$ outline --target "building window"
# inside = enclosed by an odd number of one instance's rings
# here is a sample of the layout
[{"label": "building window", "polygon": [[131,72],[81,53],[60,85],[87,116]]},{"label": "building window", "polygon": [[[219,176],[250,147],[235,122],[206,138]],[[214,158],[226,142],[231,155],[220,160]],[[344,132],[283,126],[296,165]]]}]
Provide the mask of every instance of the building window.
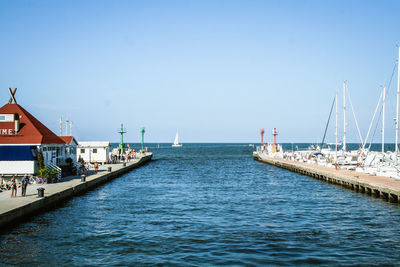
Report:
[{"label": "building window", "polygon": [[47,151],[47,147],[43,147],[43,151]]},{"label": "building window", "polygon": [[97,149],[94,148],[93,151],[93,153],[97,153]]},{"label": "building window", "polygon": [[4,121],[5,120],[5,116],[3,115],[4,116],[0,116],[0,121]]},{"label": "building window", "polygon": [[84,154],[85,153],[85,149],[80,149],[80,153]]}]

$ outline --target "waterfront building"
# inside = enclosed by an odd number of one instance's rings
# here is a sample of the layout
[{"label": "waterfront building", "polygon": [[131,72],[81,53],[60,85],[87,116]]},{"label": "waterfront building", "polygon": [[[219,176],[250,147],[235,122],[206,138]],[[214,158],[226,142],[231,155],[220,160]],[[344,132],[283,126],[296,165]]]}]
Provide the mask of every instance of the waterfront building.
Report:
[{"label": "waterfront building", "polygon": [[79,141],[78,144],[77,155],[77,159],[78,161],[83,160],[86,162],[92,163],[96,162],[104,164],[108,162],[109,162],[109,154],[110,142],[108,141]]},{"label": "waterfront building", "polygon": [[14,103],[10,102],[0,108],[0,175],[4,177],[15,175],[16,176],[22,176],[26,174],[30,175],[38,173],[38,166],[37,157],[40,151],[43,155],[43,163],[49,169],[56,169],[61,179],[61,169],[59,166],[65,164],[67,157],[71,156],[73,144],[64,140],[55,134],[31,114],[21,106],[17,104],[14,98]]},{"label": "waterfront building", "polygon": [[69,164],[69,162],[67,162],[68,157],[69,158],[73,161],[74,165],[76,163],[77,155],[77,151],[78,143],[74,137],[72,136],[59,136],[59,138],[63,140],[65,143],[64,151],[63,152],[64,154],[62,158],[64,159],[63,165],[64,164]]}]

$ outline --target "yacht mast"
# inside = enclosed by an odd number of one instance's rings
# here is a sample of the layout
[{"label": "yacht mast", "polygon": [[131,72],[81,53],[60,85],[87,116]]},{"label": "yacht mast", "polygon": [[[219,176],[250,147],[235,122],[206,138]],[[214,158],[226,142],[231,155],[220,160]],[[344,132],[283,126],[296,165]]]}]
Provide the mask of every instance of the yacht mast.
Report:
[{"label": "yacht mast", "polygon": [[344,81],[343,86],[343,118],[344,122],[343,131],[344,131],[343,136],[343,148],[342,146],[343,151],[346,151],[346,90],[347,84],[346,86],[346,81]]},{"label": "yacht mast", "polygon": [[399,52],[397,64],[398,70],[398,76],[397,93],[397,100],[396,115],[395,124],[396,129],[395,146],[395,152],[398,153],[398,145],[399,127],[399,107],[400,83],[400,70],[399,66],[400,62],[400,45],[398,48]]},{"label": "yacht mast", "polygon": [[60,117],[60,136],[62,136],[62,117]]},{"label": "yacht mast", "polygon": [[338,91],[336,91],[336,118],[335,135],[335,140],[336,138],[335,145],[335,164],[337,164],[337,159],[338,143]]},{"label": "yacht mast", "polygon": [[69,121],[67,118],[65,121],[65,135],[68,136],[68,125]]},{"label": "yacht mast", "polygon": [[386,96],[386,86],[384,86],[383,90],[383,94],[382,111],[382,153],[384,153],[384,146],[385,130],[385,112]]}]

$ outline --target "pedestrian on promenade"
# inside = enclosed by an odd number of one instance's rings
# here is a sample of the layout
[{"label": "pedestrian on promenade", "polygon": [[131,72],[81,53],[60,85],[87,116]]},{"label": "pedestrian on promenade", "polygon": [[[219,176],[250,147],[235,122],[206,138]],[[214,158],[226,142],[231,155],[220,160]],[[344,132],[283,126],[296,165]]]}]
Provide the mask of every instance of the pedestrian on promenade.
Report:
[{"label": "pedestrian on promenade", "polygon": [[16,181],[14,175],[11,180],[11,198],[15,197],[14,196],[16,197],[17,190],[17,186]]},{"label": "pedestrian on promenade", "polygon": [[85,168],[85,175],[88,175],[89,169],[89,165],[86,161],[84,166]]},{"label": "pedestrian on promenade", "polygon": [[94,173],[97,174],[99,166],[97,160],[94,164]]},{"label": "pedestrian on promenade", "polygon": [[21,181],[22,183],[22,189],[21,196],[26,196],[26,191],[29,180],[26,174],[22,179]]},{"label": "pedestrian on promenade", "polygon": [[84,161],[81,161],[80,164],[79,170],[79,174],[84,174],[85,167],[84,166]]}]

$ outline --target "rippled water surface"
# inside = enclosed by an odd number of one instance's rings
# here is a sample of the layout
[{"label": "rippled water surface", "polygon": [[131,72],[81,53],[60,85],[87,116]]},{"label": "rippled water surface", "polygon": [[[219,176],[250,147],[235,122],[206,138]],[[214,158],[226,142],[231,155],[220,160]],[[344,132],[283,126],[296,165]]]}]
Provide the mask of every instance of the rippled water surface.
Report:
[{"label": "rippled water surface", "polygon": [[181,148],[171,148],[165,144],[155,151],[154,161],[84,195],[75,198],[55,209],[37,216],[11,229],[3,231],[0,236],[0,265],[22,265],[26,264],[45,265],[137,265],[153,264],[174,265],[262,265],[266,264],[293,265],[323,264],[328,265],[368,265],[397,264],[400,260],[400,207],[371,197],[254,161],[251,156],[252,148],[247,145],[229,144],[186,144]]}]

